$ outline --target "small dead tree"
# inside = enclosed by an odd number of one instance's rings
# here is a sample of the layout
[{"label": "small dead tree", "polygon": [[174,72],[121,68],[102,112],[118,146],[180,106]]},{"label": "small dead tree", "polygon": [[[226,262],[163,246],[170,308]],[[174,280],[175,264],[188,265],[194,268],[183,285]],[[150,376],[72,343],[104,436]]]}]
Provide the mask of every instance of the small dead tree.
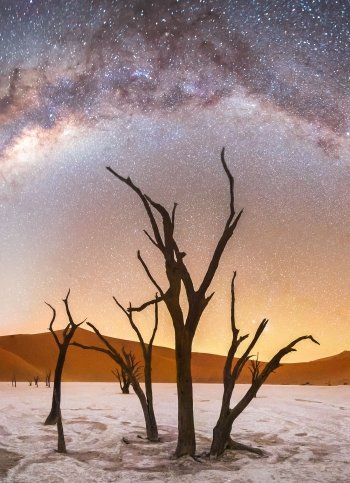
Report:
[{"label": "small dead tree", "polygon": [[234,272],[231,285],[231,318],[232,340],[225,363],[223,375],[224,389],[220,413],[219,418],[213,430],[213,437],[210,452],[210,457],[218,457],[227,449],[231,449],[246,450],[263,456],[263,452],[260,449],[247,446],[233,441],[230,436],[233,423],[236,419],[254,398],[259,389],[273,371],[280,367],[280,362],[283,357],[292,352],[297,350],[293,347],[301,341],[308,339],[319,345],[319,344],[311,335],[299,337],[277,352],[254,379],[250,387],[246,393],[236,405],[232,409],[230,405],[232,394],[236,383],[245,365],[251,358],[251,352],[255,346],[267,325],[268,319],[263,319],[257,329],[253,338],[241,357],[234,363],[234,357],[240,344],[249,337],[249,334],[239,336],[239,329],[237,329],[235,317],[235,287],[234,287],[236,272]]},{"label": "small dead tree", "polygon": [[[121,355],[98,330],[93,324],[87,323],[94,331],[106,348],[94,346],[88,346],[75,342],[72,344],[85,349],[95,350],[105,353],[110,357],[127,373],[134,391],[139,398],[145,419],[147,439],[153,442],[159,442],[158,428],[153,406],[152,377],[151,378],[152,366],[152,352],[154,339],[158,328],[159,319],[158,312],[158,298],[157,294],[154,302],[155,312],[155,322],[152,334],[148,344],[145,343],[141,333],[138,328],[133,319],[133,312],[131,303],[127,311],[114,297],[115,301],[128,318],[132,327],[137,334],[142,348],[144,360],[144,369],[145,393],[139,383],[140,369],[137,363],[135,366],[135,361],[131,352],[127,353],[123,347]],[[146,302],[145,306],[150,305]]]},{"label": "small dead tree", "polygon": [[58,348],[58,356],[55,370],[54,381],[54,387],[51,410],[45,422],[45,425],[53,425],[57,424],[60,413],[61,391],[61,382],[63,369],[68,348],[75,333],[78,327],[84,323],[86,319],[77,324],[74,321],[70,310],[68,301],[70,293],[70,289],[66,297],[63,301],[68,320],[68,323],[63,331],[62,337],[62,341],[60,341],[56,333],[53,329],[53,325],[56,317],[56,311],[50,304],[46,303],[51,309],[53,314],[49,327],[49,329],[52,334]]},{"label": "small dead tree", "polygon": [[123,394],[130,394],[130,390],[129,390],[131,382],[130,378],[126,372],[123,368],[116,368],[115,372],[112,370],[113,375],[115,376],[119,383],[121,390]]},{"label": "small dead tree", "polygon": [[127,317],[130,324],[137,336],[141,345],[144,362],[144,373],[145,389],[147,404],[148,417],[150,421],[150,425],[153,429],[153,440],[158,441],[159,440],[156,420],[153,405],[152,373],[152,359],[153,345],[159,322],[158,294],[156,292],[154,302],[154,325],[150,340],[147,345],[142,335],[133,318],[133,309],[130,302],[128,310],[125,309],[115,297],[113,297],[115,302]]},{"label": "small dead tree", "polygon": [[[254,384],[259,375],[261,371],[261,361],[259,361],[259,356],[257,353],[257,356],[255,360],[251,359],[250,361],[250,365],[249,370],[251,372],[252,384]],[[255,396],[256,398],[256,393]]]},{"label": "small dead tree", "polygon": [[[119,382],[120,387],[123,394],[129,394],[130,390],[131,380],[128,374],[123,367],[121,367],[116,369],[115,371],[111,370],[113,374]],[[128,357],[130,361],[130,365],[132,372],[136,374],[138,370],[139,362],[136,361],[136,357],[130,350]],[[124,353],[124,346],[122,350]]]},{"label": "small dead tree", "polygon": [[51,368],[50,370],[46,372],[46,377],[45,379],[46,387],[50,388],[51,380]]},{"label": "small dead tree", "polygon": [[[198,287],[195,287],[192,277],[184,260],[186,253],[180,249],[175,237],[175,215],[177,204],[175,202],[171,211],[149,197],[128,177],[123,177],[110,167],[106,167],[108,171],[122,182],[138,196],[144,207],[152,228],[153,236],[146,231],[146,235],[152,243],[160,252],[165,264],[165,273],[169,285],[167,289],[163,290],[152,275],[151,272],[139,253],[138,257],[148,277],[156,288],[166,305],[172,320],[175,336],[175,349],[177,380],[178,418],[178,438],[176,452],[177,458],[186,455],[195,456],[196,447],[193,405],[192,371],[191,366],[192,344],[197,328],[203,313],[214,294],[208,293],[223,253],[235,230],[243,211],[236,213],[234,205],[234,179],[226,163],[223,148],[221,154],[221,162],[229,183],[230,200],[229,205],[229,213],[208,265],[204,270],[204,275]],[[186,303],[183,303],[182,289],[185,291]],[[132,310],[142,310],[144,306]],[[148,305],[154,302],[150,301]]]},{"label": "small dead tree", "polygon": [[16,375],[14,374],[12,378],[12,387],[16,387],[17,383],[16,379]]},{"label": "small dead tree", "polygon": [[39,380],[39,376],[34,376],[34,378],[33,378],[35,386],[38,387]]},{"label": "small dead tree", "polygon": [[32,382],[34,381],[30,380],[28,382],[30,387],[31,385],[32,387]]}]

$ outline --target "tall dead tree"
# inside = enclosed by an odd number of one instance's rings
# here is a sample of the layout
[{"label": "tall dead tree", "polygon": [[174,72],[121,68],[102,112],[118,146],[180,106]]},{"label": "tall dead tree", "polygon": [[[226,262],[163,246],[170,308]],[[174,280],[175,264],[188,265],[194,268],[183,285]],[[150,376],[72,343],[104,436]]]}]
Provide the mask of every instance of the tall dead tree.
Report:
[{"label": "tall dead tree", "polygon": [[[138,195],[144,207],[152,228],[153,236],[145,230],[145,234],[161,253],[165,263],[165,271],[169,287],[164,291],[152,275],[147,265],[138,252],[138,257],[147,275],[160,294],[160,298],[164,300],[172,320],[175,334],[175,345],[177,376],[178,417],[178,438],[176,452],[177,457],[188,455],[194,456],[196,447],[193,407],[193,394],[191,364],[192,342],[202,315],[214,293],[207,294],[217,269],[222,255],[235,230],[243,210],[236,213],[234,205],[234,179],[226,163],[224,155],[224,149],[221,151],[221,163],[229,181],[229,189],[230,197],[228,217],[201,282],[196,289],[184,260],[186,253],[180,249],[174,235],[175,225],[175,215],[177,203],[175,203],[171,212],[145,194],[141,190],[129,177],[125,178],[108,166],[107,170],[124,183]],[[185,290],[187,304],[182,305],[181,300],[182,285]],[[156,214],[160,216],[161,222],[156,218]],[[187,315],[184,314],[188,306]],[[139,309],[133,307],[134,311]]]},{"label": "tall dead tree", "polygon": [[[131,353],[127,351],[123,348],[121,353],[111,345],[109,341],[99,331],[93,324],[87,323],[94,331],[97,336],[103,343],[104,347],[92,346],[88,346],[75,341],[71,344],[84,349],[98,351],[104,353],[110,357],[127,373],[134,391],[140,401],[144,416],[146,428],[147,439],[153,442],[159,441],[158,430],[153,407],[152,388],[150,393],[146,385],[146,395],[140,384],[140,369],[138,365],[135,366]],[[158,325],[158,308],[156,308],[156,312],[157,316],[154,329],[150,343],[152,345],[153,341]],[[157,303],[156,301],[155,307],[157,307]]]},{"label": "tall dead tree", "polygon": [[254,398],[259,389],[271,373],[279,367],[281,359],[288,354],[297,350],[293,347],[301,341],[308,339],[317,344],[319,344],[311,335],[299,337],[278,351],[253,380],[249,389],[237,404],[232,408],[230,407],[231,397],[237,381],[245,365],[252,357],[251,352],[255,346],[267,325],[268,319],[263,319],[256,331],[251,341],[241,357],[239,357],[235,363],[234,358],[237,351],[242,342],[248,338],[249,334],[239,336],[239,330],[236,325],[235,310],[235,282],[236,272],[234,272],[231,285],[231,321],[232,339],[224,367],[223,375],[224,389],[220,414],[213,432],[213,437],[210,452],[210,456],[215,457],[219,456],[227,449],[242,449],[259,454],[263,454],[261,450],[240,444],[232,440],[230,435],[233,423],[236,419]]},{"label": "tall dead tree", "polygon": [[51,309],[53,314],[49,327],[49,329],[52,334],[58,348],[58,356],[55,371],[52,404],[51,410],[45,422],[45,425],[53,425],[57,424],[60,414],[61,392],[61,382],[63,369],[68,348],[75,333],[78,327],[83,324],[85,320],[77,324],[74,321],[70,310],[68,301],[70,293],[70,289],[66,297],[63,301],[66,313],[68,319],[68,323],[63,331],[61,342],[53,328],[53,326],[56,316],[56,310],[49,304],[45,302]]}]

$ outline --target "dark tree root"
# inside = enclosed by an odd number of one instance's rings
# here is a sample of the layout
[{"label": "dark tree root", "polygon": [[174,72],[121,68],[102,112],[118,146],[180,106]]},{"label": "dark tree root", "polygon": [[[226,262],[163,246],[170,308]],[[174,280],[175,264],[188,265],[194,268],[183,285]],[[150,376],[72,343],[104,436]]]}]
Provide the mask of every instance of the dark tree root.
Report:
[{"label": "dark tree root", "polygon": [[145,437],[141,435],[137,435],[137,438],[140,439],[148,441],[152,443],[157,443],[161,442],[161,438],[159,436],[157,439],[153,439],[146,437]]},{"label": "dark tree root", "polygon": [[56,415],[51,415],[51,412],[45,421],[44,424],[45,425],[56,425],[58,420],[58,416]]},{"label": "dark tree root", "polygon": [[227,444],[227,445],[226,449],[230,450],[234,450],[245,451],[253,453],[261,457],[267,457],[267,453],[262,450],[258,448],[246,445],[235,441],[230,438]]}]

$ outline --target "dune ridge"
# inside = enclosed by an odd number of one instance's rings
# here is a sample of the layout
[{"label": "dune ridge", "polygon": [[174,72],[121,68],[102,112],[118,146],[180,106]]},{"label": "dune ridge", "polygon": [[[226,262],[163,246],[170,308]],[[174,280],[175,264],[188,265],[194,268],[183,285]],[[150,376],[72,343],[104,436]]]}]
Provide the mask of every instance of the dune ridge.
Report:
[{"label": "dune ridge", "polygon": [[[51,334],[47,332],[38,334],[19,334],[0,337],[0,381],[10,381],[15,374],[17,381],[27,381],[38,375],[43,381],[47,370],[54,370],[57,354],[57,348]],[[350,351],[345,351],[340,354],[308,362],[283,364],[281,368],[269,377],[267,384],[296,384],[329,385],[350,384]],[[69,350],[63,375],[63,381],[100,382],[106,382],[117,381],[111,371],[117,367],[108,356],[94,351],[88,351],[72,346]],[[199,383],[222,383],[222,372],[225,356],[194,352],[192,357],[193,381]],[[158,346],[154,346],[153,365],[153,382],[175,382],[175,358],[173,349]],[[137,359],[142,361],[142,355],[141,348],[138,342],[106,337],[119,351],[123,347],[134,352]],[[100,345],[94,334],[87,330],[79,328],[76,334],[75,340],[86,345]],[[247,365],[242,372],[239,382],[244,383],[250,382],[250,373]],[[63,331],[57,331],[59,338]]]}]

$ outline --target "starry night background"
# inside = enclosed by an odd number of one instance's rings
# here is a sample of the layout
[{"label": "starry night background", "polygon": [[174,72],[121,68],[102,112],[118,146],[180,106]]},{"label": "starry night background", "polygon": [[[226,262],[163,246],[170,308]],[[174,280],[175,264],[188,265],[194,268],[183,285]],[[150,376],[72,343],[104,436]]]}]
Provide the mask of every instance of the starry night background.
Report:
[{"label": "starry night background", "polygon": [[[225,145],[227,162],[235,176],[237,208],[244,208],[244,214],[220,265],[213,287],[216,293],[202,320],[193,347],[198,351],[225,353],[230,338],[229,309],[230,277],[237,270],[237,320],[243,331],[252,332],[263,316],[270,319],[269,329],[259,349],[261,360],[271,355],[279,345],[299,335],[311,333],[321,342],[321,347],[301,347],[292,361],[315,359],[350,348],[350,311],[348,289],[350,285],[349,236],[350,73],[349,44],[350,1],[346,0],[249,1],[174,1],[0,0],[0,246],[1,275],[0,334],[46,331],[50,317],[44,299],[62,309],[61,301],[70,286],[72,310],[78,321],[87,317],[105,333],[122,338],[135,338],[112,299],[114,294],[124,303],[141,303],[154,292],[135,256],[139,248],[155,275],[162,281],[163,261],[142,233],[149,223],[136,196],[106,171],[107,164],[133,179],[148,194],[170,207],[174,201],[179,202],[177,236],[189,267],[199,281],[217,241],[229,209],[228,183],[220,163],[220,149]],[[173,346],[172,325],[164,310],[156,344]],[[138,321],[145,332],[153,314],[145,314]]]}]

